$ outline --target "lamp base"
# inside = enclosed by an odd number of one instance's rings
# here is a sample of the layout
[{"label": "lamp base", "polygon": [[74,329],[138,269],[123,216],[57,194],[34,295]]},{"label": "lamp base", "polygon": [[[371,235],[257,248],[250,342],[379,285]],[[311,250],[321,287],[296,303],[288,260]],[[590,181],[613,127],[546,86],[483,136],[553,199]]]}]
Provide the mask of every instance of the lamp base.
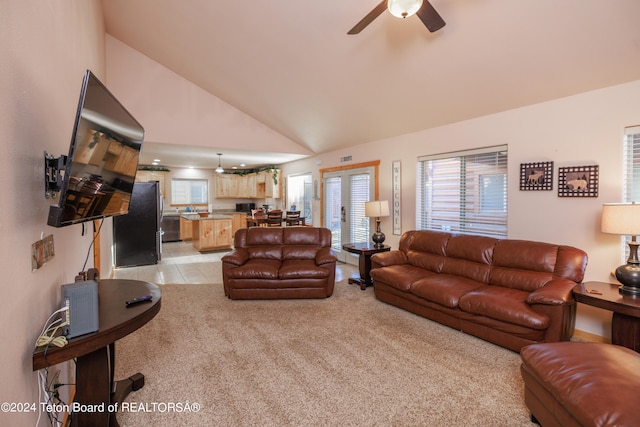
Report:
[{"label": "lamp base", "polygon": [[376,223],[376,231],[372,236],[372,240],[374,243],[374,247],[377,248],[381,248],[384,246],[383,243],[385,239],[385,234],[381,232],[380,226],[380,222],[379,218],[377,218]]},{"label": "lamp base", "polygon": [[381,232],[377,232],[372,235],[372,239],[374,243],[374,247],[377,248],[381,248],[385,245],[383,243],[385,239],[385,234]]},{"label": "lamp base", "polygon": [[617,268],[615,272],[615,275],[617,279],[623,286],[619,288],[619,293],[624,295],[635,296],[640,296],[640,264],[632,263],[628,263]]}]

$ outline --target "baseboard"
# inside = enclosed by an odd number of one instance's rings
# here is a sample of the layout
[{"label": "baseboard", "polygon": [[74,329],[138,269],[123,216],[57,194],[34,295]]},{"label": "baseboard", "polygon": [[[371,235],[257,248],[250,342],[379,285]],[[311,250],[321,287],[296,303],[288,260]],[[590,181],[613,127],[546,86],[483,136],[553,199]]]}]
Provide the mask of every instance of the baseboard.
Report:
[{"label": "baseboard", "polygon": [[611,340],[608,338],[587,332],[576,329],[572,337],[572,341],[582,341],[595,342],[611,344]]}]

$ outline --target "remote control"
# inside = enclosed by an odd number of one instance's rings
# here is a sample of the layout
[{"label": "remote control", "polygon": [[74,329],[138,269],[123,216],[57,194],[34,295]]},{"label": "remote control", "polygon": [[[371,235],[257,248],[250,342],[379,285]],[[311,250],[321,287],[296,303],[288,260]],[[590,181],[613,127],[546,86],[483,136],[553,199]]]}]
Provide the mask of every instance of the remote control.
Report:
[{"label": "remote control", "polygon": [[129,307],[130,307],[137,304],[150,301],[152,300],[152,297],[149,295],[145,295],[147,296],[138,297],[131,300],[126,301],[126,306]]}]

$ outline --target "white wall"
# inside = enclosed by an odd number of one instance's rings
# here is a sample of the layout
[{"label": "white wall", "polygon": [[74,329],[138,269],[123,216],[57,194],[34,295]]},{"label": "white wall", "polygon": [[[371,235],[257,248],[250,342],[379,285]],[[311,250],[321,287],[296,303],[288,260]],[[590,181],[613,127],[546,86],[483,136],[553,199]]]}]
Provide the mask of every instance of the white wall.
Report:
[{"label": "white wall", "polygon": [[[74,277],[82,268],[91,240],[91,232],[82,237],[80,225],[57,229],[47,226],[48,207],[53,202],[44,198],[44,150],[54,155],[67,154],[83,76],[86,69],[90,67],[101,79],[105,75],[104,30],[101,3],[97,0],[1,0],[0,5],[0,129],[0,157],[3,161],[0,171],[0,240],[0,270],[2,274],[2,309],[0,313],[0,340],[3,344],[0,354],[0,402],[38,402],[36,373],[32,371],[31,357],[35,342],[47,317],[60,306],[60,285],[74,281]],[[31,244],[47,234],[54,234],[55,258],[35,272],[31,272]],[[37,413],[11,414],[0,412],[0,425],[35,425]],[[87,267],[93,267],[91,257]]]},{"label": "white wall", "polygon": [[[319,155],[315,157],[283,165],[283,175],[314,171],[314,180],[319,179],[318,169],[348,164],[339,162],[340,157],[351,155],[354,163],[381,159],[380,174],[380,198],[391,200],[391,164],[395,159],[402,162],[402,228],[404,232],[415,227],[415,179],[417,157],[424,155],[502,144],[507,144],[509,160],[508,197],[508,237],[544,241],[575,246],[584,250],[590,255],[585,280],[610,281],[610,271],[621,264],[620,243],[619,237],[602,234],[599,230],[601,204],[622,201],[622,146],[624,127],[640,124],[640,80],[631,83],[444,126]],[[557,196],[557,167],[588,165],[599,164],[599,198],[561,198]],[[554,161],[554,191],[519,191],[519,164],[537,161]],[[577,329],[610,338],[610,313],[578,304]],[[382,220],[382,227],[390,244],[397,247],[399,236],[392,235],[391,217]],[[314,220],[320,221],[319,202],[314,202]]]},{"label": "white wall", "polygon": [[160,143],[183,144],[195,146],[207,146],[226,147],[241,150],[254,150],[256,146],[267,147],[273,152],[291,153],[309,155],[310,151],[256,120],[128,46],[108,34],[106,40],[107,64],[107,75],[110,88],[127,108],[145,128],[145,141]]}]

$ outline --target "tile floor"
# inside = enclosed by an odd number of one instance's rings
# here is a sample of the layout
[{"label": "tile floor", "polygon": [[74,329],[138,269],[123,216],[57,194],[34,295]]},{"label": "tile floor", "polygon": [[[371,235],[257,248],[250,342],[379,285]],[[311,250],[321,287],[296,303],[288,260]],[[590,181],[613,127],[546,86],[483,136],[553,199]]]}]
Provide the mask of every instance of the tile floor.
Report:
[{"label": "tile floor", "polygon": [[[140,280],[160,285],[167,284],[189,284],[222,283],[222,266],[220,260],[228,251],[221,251],[199,252],[194,249],[191,242],[174,242],[164,243],[162,248],[163,252],[161,261],[155,265],[132,267],[122,267],[114,270],[114,278]],[[336,273],[336,282],[352,276],[359,277],[357,266],[337,262]]]}]

